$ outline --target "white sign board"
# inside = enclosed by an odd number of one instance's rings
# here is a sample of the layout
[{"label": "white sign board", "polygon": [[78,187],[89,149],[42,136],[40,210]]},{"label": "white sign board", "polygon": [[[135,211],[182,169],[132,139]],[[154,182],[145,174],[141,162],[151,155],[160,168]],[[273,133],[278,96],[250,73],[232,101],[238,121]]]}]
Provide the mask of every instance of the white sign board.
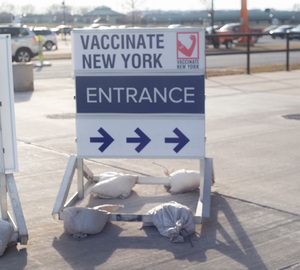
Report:
[{"label": "white sign board", "polygon": [[205,109],[204,77],[205,65],[205,40],[204,29],[198,28],[166,29],[157,28],[155,29],[132,29],[74,30],[72,34],[72,56],[76,87],[76,123],[77,153],[78,157],[121,158],[205,158],[205,121],[204,117]]},{"label": "white sign board", "polygon": [[187,120],[183,118],[154,117],[121,117],[117,119],[109,118],[77,118],[77,144],[81,146],[77,150],[78,157],[109,157],[113,158],[117,157],[154,158],[162,157],[167,158],[199,158],[205,156],[204,149],[205,139],[204,118],[197,118]]},{"label": "white sign board", "polygon": [[95,72],[117,71],[126,72],[139,71],[156,72],[160,70],[176,72],[205,72],[205,42],[204,29],[198,28],[167,29],[157,28],[152,29],[120,29],[74,30],[72,36],[73,52],[72,56],[73,62],[73,69],[75,73],[80,71]]},{"label": "white sign board", "polygon": [[2,106],[0,107],[1,113],[2,135],[4,151],[4,158],[5,172],[9,173],[18,171],[17,148],[16,141],[15,123],[14,106],[14,92],[13,81],[12,64],[11,41],[10,35],[0,35],[0,95],[0,99]]}]

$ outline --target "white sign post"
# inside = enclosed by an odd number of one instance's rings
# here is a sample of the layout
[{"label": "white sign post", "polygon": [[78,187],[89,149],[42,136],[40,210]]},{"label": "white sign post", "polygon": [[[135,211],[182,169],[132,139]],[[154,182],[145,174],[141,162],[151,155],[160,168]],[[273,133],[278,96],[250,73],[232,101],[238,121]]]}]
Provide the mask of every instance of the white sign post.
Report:
[{"label": "white sign post", "polygon": [[[83,158],[144,158],[199,159],[201,164],[201,195],[199,199],[196,216],[196,222],[201,223],[201,217],[208,217],[210,206],[210,188],[212,177],[212,160],[205,158],[205,93],[204,89],[205,67],[205,30],[201,28],[188,28],[172,29],[155,28],[151,29],[117,29],[91,30],[74,30],[72,34],[72,55],[76,89],[76,122],[77,156],[71,158],[53,212],[62,218],[62,210],[78,199],[82,199],[84,195],[83,176],[91,180],[94,176],[83,163]],[[78,177],[78,193],[65,205],[66,194],[69,189],[69,179],[73,178],[74,170],[77,165]],[[137,183],[158,183],[153,180],[139,178]],[[168,184],[168,179],[159,179],[160,183]],[[204,169],[207,173],[204,178]]]},{"label": "white sign post", "polygon": [[[17,189],[14,178],[13,173],[18,171],[17,149],[16,142],[15,122],[14,111],[14,92],[12,72],[11,49],[11,40],[10,35],[0,35],[0,116],[0,198],[1,218],[10,222],[15,228],[15,232],[11,238],[11,242],[19,242],[24,245],[27,243],[28,235],[26,226],[22,211]],[[9,196],[14,217],[14,220],[7,210],[7,192]]]}]

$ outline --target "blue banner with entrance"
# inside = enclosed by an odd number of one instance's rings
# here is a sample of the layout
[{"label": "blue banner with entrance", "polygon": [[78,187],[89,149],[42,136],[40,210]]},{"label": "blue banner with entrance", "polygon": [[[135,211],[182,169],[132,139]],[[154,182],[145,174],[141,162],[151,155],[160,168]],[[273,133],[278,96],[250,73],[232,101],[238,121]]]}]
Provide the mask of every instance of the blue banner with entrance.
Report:
[{"label": "blue banner with entrance", "polygon": [[76,76],[76,93],[77,113],[152,113],[180,113],[203,114],[205,110],[204,75],[199,75],[195,76],[105,76]]}]

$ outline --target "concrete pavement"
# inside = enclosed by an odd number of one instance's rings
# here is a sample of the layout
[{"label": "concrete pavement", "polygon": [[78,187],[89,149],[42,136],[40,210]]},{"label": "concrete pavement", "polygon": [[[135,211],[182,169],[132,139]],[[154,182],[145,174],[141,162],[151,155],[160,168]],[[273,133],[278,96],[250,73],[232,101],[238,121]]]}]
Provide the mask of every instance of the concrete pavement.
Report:
[{"label": "concrete pavement", "polygon": [[[206,130],[207,140],[206,157],[213,157],[216,183],[212,189],[211,208],[211,217],[196,227],[196,232],[191,238],[194,248],[188,242],[176,244],[159,235],[155,227],[146,227],[140,230],[142,223],[118,222],[109,222],[99,235],[91,235],[79,241],[64,233],[63,222],[52,218],[51,213],[65,171],[69,156],[76,153],[75,140],[75,122],[74,81],[70,78],[45,79],[35,80],[35,91],[15,93],[15,106],[18,152],[20,172],[14,173],[29,235],[28,245],[9,246],[0,260],[0,269],[177,269],[300,269],[300,167],[300,136],[300,70],[295,71],[214,77],[206,79]],[[198,191],[177,195],[169,195],[161,185],[154,186],[136,185],[130,198],[125,200],[104,200],[87,197],[81,206],[90,206],[106,203],[125,204],[125,213],[138,212],[143,213],[160,203],[173,200],[188,205],[195,210]],[[86,160],[86,164],[96,174],[109,171],[132,173],[140,175],[163,176],[163,169],[152,162],[154,161],[170,169],[192,169],[199,170],[199,162],[195,160],[154,160],[106,159],[104,160]],[[298,115],[298,120],[283,118],[287,115]],[[71,186],[71,192],[76,190],[76,184]]]}]

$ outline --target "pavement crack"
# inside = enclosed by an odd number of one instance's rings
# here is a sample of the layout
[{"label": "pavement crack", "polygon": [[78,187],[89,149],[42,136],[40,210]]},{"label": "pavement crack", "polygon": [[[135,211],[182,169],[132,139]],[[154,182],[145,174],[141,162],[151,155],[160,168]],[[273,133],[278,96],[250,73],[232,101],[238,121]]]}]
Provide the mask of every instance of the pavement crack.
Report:
[{"label": "pavement crack", "polygon": [[53,149],[43,146],[37,144],[32,142],[17,140],[19,142],[24,144],[31,145],[31,146],[39,148],[53,152],[67,156],[71,156],[71,154],[64,152],[60,150],[57,150]]},{"label": "pavement crack", "polygon": [[[222,194],[218,192],[211,192],[212,194],[226,198],[227,198],[239,201],[247,204],[254,205],[259,207],[264,208],[275,211],[287,214],[298,217],[300,217],[300,214],[298,214],[283,210],[273,207],[272,207],[265,205],[249,201],[244,199],[233,197],[228,195]],[[284,267],[283,269],[285,269]]]},{"label": "pavement crack", "polygon": [[291,265],[287,266],[283,268],[277,269],[280,270],[293,269],[297,269],[293,267],[296,267],[300,265],[300,262],[296,262],[298,263],[295,263]]},{"label": "pavement crack", "polygon": [[[146,174],[136,171],[128,169],[110,164],[102,162],[88,158],[85,158],[86,161],[87,159],[90,163],[91,162],[103,165],[109,167],[113,168],[118,169],[132,173],[133,173],[148,177],[153,177],[152,175]],[[36,144],[36,143],[24,141],[18,140],[18,142],[23,143],[29,145],[52,152],[66,156],[69,156],[69,158],[72,154],[67,153],[60,150],[53,149],[43,146]],[[74,155],[76,155],[75,153]]]}]

